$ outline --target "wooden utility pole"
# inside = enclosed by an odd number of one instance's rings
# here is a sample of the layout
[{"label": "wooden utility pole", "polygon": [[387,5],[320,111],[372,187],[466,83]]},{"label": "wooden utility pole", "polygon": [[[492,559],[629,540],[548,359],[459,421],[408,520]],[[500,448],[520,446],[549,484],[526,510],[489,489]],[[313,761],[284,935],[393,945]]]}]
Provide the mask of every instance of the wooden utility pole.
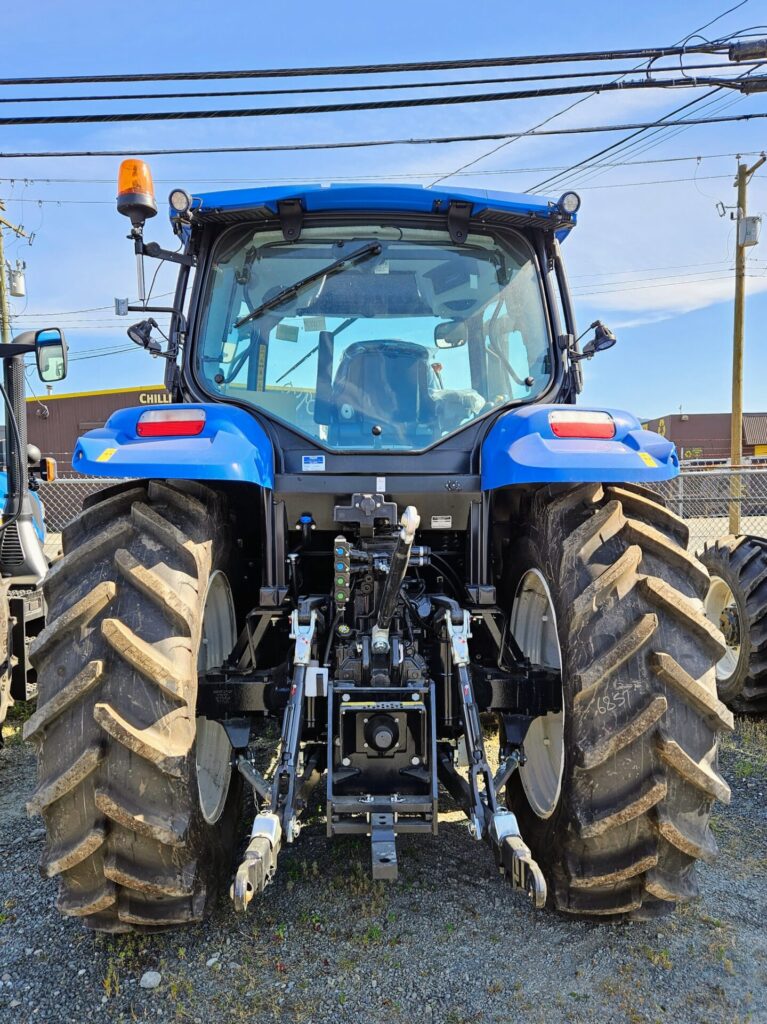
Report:
[{"label": "wooden utility pole", "polygon": [[743,398],[743,357],[745,313],[746,249],[745,239],[741,238],[741,225],[747,216],[747,186],[754,173],[767,159],[767,155],[763,154],[751,168],[739,162],[736,181],[737,191],[735,277],[731,424],[731,478],[729,516],[729,532],[736,535],[740,533],[740,513],[742,488],[739,468],[742,464]]},{"label": "wooden utility pole", "polygon": [[5,210],[5,205],[0,199],[0,339],[3,344],[10,343],[11,339],[10,311],[8,301],[8,291],[4,249],[4,229],[9,229],[19,236],[26,238],[31,238],[21,227],[11,223],[1,215]]}]

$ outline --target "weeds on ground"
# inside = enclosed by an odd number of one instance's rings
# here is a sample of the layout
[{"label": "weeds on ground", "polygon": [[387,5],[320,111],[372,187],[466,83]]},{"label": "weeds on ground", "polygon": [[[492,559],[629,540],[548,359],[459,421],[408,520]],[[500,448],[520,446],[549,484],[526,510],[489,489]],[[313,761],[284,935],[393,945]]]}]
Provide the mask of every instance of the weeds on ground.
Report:
[{"label": "weeds on ground", "polygon": [[665,970],[671,970],[673,965],[668,948],[658,949],[654,949],[648,945],[642,946],[642,951],[649,961],[655,966],[663,968]]},{"label": "weeds on ground", "polygon": [[767,773],[767,722],[745,717],[738,717],[736,723],[736,732],[722,737],[722,750],[733,756],[733,772],[738,779],[746,779]]},{"label": "weeds on ground", "polygon": [[33,702],[16,701],[9,709],[6,720],[2,727],[2,736],[8,746],[21,746],[23,742],[23,726],[32,714],[35,706]]},{"label": "weeds on ground", "polygon": [[142,960],[149,948],[149,936],[130,933],[125,935],[106,936],[95,941],[106,950],[106,963],[104,976],[102,982],[106,995],[111,998],[120,992],[120,979],[128,974],[138,973],[143,967]]}]

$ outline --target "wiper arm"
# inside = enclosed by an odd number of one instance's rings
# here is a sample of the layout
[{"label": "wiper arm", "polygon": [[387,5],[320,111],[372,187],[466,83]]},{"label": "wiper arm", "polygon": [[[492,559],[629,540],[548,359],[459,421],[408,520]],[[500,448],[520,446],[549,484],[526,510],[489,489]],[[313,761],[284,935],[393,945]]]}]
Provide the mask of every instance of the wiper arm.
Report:
[{"label": "wiper arm", "polygon": [[382,247],[380,243],[374,242],[366,245],[352,253],[342,257],[329,265],[282,289],[270,299],[264,302],[245,316],[234,323],[235,330],[260,317],[267,311],[280,305],[290,298],[295,296],[314,282],[339,272],[359,261],[381,253]]}]

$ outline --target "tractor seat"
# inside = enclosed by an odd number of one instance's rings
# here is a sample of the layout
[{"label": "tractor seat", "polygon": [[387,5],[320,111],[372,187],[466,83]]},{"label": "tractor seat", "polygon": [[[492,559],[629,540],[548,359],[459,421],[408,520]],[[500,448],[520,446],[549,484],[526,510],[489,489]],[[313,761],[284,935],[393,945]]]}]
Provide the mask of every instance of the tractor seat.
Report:
[{"label": "tractor seat", "polygon": [[352,343],[345,351],[340,361],[333,384],[333,410],[329,433],[331,444],[370,447],[374,439],[372,429],[376,424],[382,426],[381,441],[383,447],[396,446],[421,448],[435,437],[436,421],[435,403],[432,394],[436,386],[436,379],[429,363],[429,351],[424,346],[400,340],[377,340]]}]

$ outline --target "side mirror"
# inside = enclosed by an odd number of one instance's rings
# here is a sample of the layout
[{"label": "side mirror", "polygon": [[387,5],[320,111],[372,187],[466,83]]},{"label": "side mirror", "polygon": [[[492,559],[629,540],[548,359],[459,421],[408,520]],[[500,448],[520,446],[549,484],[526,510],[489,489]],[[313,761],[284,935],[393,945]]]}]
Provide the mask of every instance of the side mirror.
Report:
[{"label": "side mirror", "polygon": [[465,321],[448,321],[436,325],[434,332],[434,338],[435,344],[438,349],[451,349],[466,346],[468,333],[467,327]]},{"label": "side mirror", "polygon": [[581,353],[574,353],[573,358],[577,360],[582,359],[591,359],[598,352],[606,350],[612,347],[616,344],[617,339],[612,330],[600,321],[595,321],[591,326],[595,331],[595,335],[584,347]]},{"label": "side mirror", "polygon": [[36,331],[34,341],[38,375],[43,383],[53,383],[64,379],[67,374],[67,359],[68,347],[62,332],[57,328]]}]

